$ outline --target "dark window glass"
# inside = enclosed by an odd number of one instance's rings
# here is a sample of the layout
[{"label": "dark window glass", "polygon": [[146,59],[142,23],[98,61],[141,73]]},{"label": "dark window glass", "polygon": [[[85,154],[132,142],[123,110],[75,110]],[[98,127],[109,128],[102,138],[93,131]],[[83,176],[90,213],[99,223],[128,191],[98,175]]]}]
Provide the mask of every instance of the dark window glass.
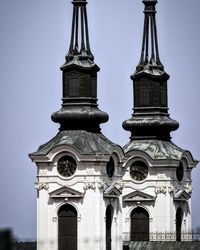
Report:
[{"label": "dark window glass", "polygon": [[106,166],[107,175],[111,178],[114,174],[115,168],[115,166],[114,161],[112,157],[110,157],[110,159]]},{"label": "dark window glass", "polygon": [[143,180],[147,177],[148,173],[148,169],[147,165],[143,162],[141,161],[137,161],[133,163],[130,168],[130,174],[133,179],[137,181],[141,181]]},{"label": "dark window glass", "polygon": [[72,157],[68,156],[65,156],[61,157],[58,161],[57,167],[59,174],[65,177],[68,177],[74,174],[76,170],[77,164],[76,166],[76,162]]},{"label": "dark window glass", "polygon": [[180,163],[176,170],[176,175],[179,182],[181,182],[183,178],[184,174],[184,169],[181,161]]}]

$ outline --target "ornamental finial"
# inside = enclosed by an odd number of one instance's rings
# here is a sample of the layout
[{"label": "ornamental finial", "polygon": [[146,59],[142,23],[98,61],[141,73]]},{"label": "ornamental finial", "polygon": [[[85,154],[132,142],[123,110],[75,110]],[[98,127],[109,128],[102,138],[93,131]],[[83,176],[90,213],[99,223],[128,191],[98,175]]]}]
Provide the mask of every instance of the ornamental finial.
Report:
[{"label": "ornamental finial", "polygon": [[145,69],[146,68],[157,68],[161,70],[165,69],[164,68],[160,60],[159,53],[158,43],[157,32],[156,19],[155,14],[156,16],[156,10],[155,5],[157,4],[157,0],[143,0],[143,2],[145,6],[144,12],[145,16],[144,21],[144,26],[143,35],[142,48],[140,61],[137,67],[136,72],[137,73]]},{"label": "ornamental finial", "polygon": [[68,53],[66,57],[67,62],[68,61],[72,60],[75,56],[79,56],[81,60],[81,58],[87,58],[93,61],[94,58],[92,54],[90,49],[89,36],[88,24],[87,15],[87,11],[86,7],[87,1],[85,0],[73,0],[72,3],[74,5],[73,10],[72,24],[71,37],[70,45]]}]

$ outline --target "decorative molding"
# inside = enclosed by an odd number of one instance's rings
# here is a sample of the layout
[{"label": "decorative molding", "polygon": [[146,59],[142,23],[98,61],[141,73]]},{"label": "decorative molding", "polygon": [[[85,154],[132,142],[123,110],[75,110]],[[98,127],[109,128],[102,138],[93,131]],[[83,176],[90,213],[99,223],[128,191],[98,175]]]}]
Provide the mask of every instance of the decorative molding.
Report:
[{"label": "decorative molding", "polygon": [[45,168],[40,168],[39,171],[39,175],[47,175],[47,169]]},{"label": "decorative molding", "polygon": [[128,217],[126,218],[125,219],[125,223],[129,223],[130,222],[130,218]]},{"label": "decorative molding", "polygon": [[153,202],[155,200],[155,196],[153,196],[143,192],[137,190],[137,191],[132,192],[124,196],[123,197],[123,201],[126,202],[137,202],[135,203],[139,206],[141,203],[142,202]]},{"label": "decorative molding", "polygon": [[86,171],[87,175],[93,175],[95,173],[94,168],[86,168]]},{"label": "decorative molding", "polygon": [[160,193],[165,194],[166,194],[167,190],[167,187],[165,186],[161,186],[159,187],[155,187],[155,193],[158,194],[162,194]]},{"label": "decorative molding", "polygon": [[70,200],[74,198],[81,198],[83,197],[83,193],[80,192],[71,188],[65,186],[63,187],[62,187],[49,193],[49,196],[52,198],[57,198],[55,199],[61,198],[65,200],[67,202],[70,198]]},{"label": "decorative molding", "polygon": [[49,188],[49,184],[48,183],[36,182],[35,183],[35,189],[40,190],[45,189],[43,190],[48,190]]},{"label": "decorative molding", "polygon": [[89,189],[95,190],[96,188],[96,183],[94,182],[86,182],[83,187],[83,188],[85,191]]},{"label": "decorative molding", "polygon": [[57,222],[57,217],[53,217],[52,220],[53,222]]},{"label": "decorative molding", "polygon": [[168,189],[168,193],[172,195],[173,195],[175,191],[175,187],[171,186],[169,186]]},{"label": "decorative molding", "polygon": [[165,174],[164,173],[160,174],[161,173],[157,174],[158,179],[165,179]]}]

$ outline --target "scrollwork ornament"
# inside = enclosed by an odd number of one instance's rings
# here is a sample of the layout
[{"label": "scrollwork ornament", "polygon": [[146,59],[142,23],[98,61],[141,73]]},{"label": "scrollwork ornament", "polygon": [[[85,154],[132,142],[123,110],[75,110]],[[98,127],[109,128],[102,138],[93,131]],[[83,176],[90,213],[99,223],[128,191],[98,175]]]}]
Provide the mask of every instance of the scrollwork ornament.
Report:
[{"label": "scrollwork ornament", "polygon": [[85,183],[84,187],[83,187],[85,191],[89,189],[95,190],[96,189],[96,185],[95,182],[89,183],[90,182],[86,183]]},{"label": "scrollwork ornament", "polygon": [[163,193],[161,194],[166,194],[167,190],[167,188],[163,186],[164,187],[157,187],[156,186],[155,191],[156,194],[160,194]]},{"label": "scrollwork ornament", "polygon": [[49,186],[49,184],[48,183],[36,182],[35,183],[35,189],[40,190],[45,189],[43,190],[48,190]]}]

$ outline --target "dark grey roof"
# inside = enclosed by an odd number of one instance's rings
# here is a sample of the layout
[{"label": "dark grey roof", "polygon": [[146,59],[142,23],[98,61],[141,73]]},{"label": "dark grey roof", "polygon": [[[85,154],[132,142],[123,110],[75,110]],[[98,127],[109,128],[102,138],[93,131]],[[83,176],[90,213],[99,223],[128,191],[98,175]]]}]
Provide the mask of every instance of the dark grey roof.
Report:
[{"label": "dark grey roof", "polygon": [[62,70],[66,68],[74,67],[74,66],[87,70],[87,69],[90,70],[91,68],[95,68],[98,72],[99,71],[99,67],[89,58],[82,58],[82,56],[80,55],[74,55],[70,60],[68,59],[66,63],[63,65],[61,67]]},{"label": "dark grey roof", "polygon": [[45,144],[41,145],[37,151],[31,154],[32,155],[44,155],[48,154],[49,151],[55,147],[61,145],[67,145],[73,147],[81,153],[86,155],[89,154],[103,154],[108,155],[106,154],[111,154],[113,149],[116,145],[105,137],[102,133],[94,133],[81,130],[69,130],[67,131],[63,131],[59,132],[56,136]]},{"label": "dark grey roof", "polygon": [[177,146],[173,143],[169,141],[155,140],[134,140],[125,145],[124,150],[125,154],[127,154],[131,151],[135,150],[142,151],[149,155],[153,160],[164,160],[169,159],[180,160],[184,151],[186,151]]}]

